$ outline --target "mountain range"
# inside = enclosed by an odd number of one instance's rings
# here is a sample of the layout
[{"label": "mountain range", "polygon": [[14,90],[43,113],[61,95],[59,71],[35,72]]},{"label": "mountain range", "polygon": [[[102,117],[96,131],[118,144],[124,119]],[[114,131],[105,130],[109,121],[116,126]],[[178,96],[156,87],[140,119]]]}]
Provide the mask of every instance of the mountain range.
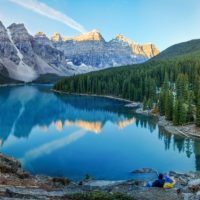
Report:
[{"label": "mountain range", "polygon": [[34,36],[31,35],[23,24],[13,24],[6,28],[1,21],[0,23],[0,83],[11,83],[20,81],[25,82],[31,82],[35,80],[40,79],[49,75],[62,76],[69,76],[75,74],[80,74],[105,68],[140,63],[144,62],[158,54],[159,52],[155,45],[151,44],[140,45],[126,38],[122,35],[120,35],[108,42],[103,38],[99,31],[95,30],[75,37],[63,37],[58,33],[54,33],[52,37],[48,38],[45,33],[39,32]]},{"label": "mountain range", "polygon": [[152,97],[153,95],[156,100],[157,89],[162,87],[165,80],[168,79],[174,84],[180,75],[186,76],[191,81],[190,85],[196,85],[190,88],[195,88],[196,96],[198,95],[199,82],[200,62],[200,39],[193,40],[173,45],[156,56],[143,63],[106,69],[101,71],[84,74],[79,75],[74,77],[67,77],[57,82],[54,87],[55,90],[59,90],[71,93],[80,93],[104,95],[109,95],[127,99],[137,101],[143,102],[147,99]]}]

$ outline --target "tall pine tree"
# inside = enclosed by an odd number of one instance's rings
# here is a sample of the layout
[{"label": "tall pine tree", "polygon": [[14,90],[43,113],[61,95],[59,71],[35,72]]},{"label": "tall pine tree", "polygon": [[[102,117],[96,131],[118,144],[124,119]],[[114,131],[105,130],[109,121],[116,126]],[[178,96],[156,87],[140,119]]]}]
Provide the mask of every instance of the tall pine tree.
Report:
[{"label": "tall pine tree", "polygon": [[200,89],[198,93],[198,98],[196,108],[196,126],[199,127],[200,127]]}]

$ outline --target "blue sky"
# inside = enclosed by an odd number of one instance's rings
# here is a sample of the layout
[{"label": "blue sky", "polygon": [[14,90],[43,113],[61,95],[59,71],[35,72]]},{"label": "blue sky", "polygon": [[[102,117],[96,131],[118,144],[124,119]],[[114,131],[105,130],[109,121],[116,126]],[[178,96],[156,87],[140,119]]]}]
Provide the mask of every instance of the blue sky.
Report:
[{"label": "blue sky", "polygon": [[[192,39],[200,38],[200,0],[0,0],[0,20],[7,26],[14,22],[20,22],[25,24],[31,34],[34,34],[39,31],[44,31],[49,37],[54,32],[59,32],[64,36],[68,36],[79,35],[80,29],[88,31],[95,29],[99,30],[105,39],[109,40],[113,38],[118,34],[122,34],[127,37],[139,43],[147,43],[152,42],[161,50],[162,50],[173,44]],[[61,20],[59,21],[40,14],[15,3],[15,1],[28,3],[31,2],[38,4],[43,3],[57,11],[58,11],[75,21],[75,28],[68,25]],[[82,28],[77,28],[77,26],[81,26]]]}]

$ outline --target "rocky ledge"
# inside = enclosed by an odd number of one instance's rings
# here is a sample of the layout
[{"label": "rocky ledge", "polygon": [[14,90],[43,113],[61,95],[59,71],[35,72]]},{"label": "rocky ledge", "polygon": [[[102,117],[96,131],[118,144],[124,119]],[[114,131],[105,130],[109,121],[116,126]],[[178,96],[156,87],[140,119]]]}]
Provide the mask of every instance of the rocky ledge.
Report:
[{"label": "rocky ledge", "polygon": [[[143,181],[138,180],[122,181],[102,181],[86,180],[79,182],[71,182],[70,180],[63,178],[55,178],[44,176],[34,176],[28,173],[21,168],[20,162],[12,158],[0,154],[0,199],[7,199],[5,200],[13,199],[40,199],[44,200],[48,199],[75,200],[125,200],[133,199],[152,200],[160,200],[189,199],[191,200],[196,199],[200,199],[200,173],[190,173],[184,174],[173,172],[169,172],[170,176],[174,176],[178,182],[173,189],[148,188],[144,186],[147,184]],[[146,172],[146,170],[139,170],[140,173]]]},{"label": "rocky ledge", "polygon": [[162,116],[161,118],[159,115],[159,120],[158,125],[161,127],[166,131],[172,134],[176,134],[185,136],[186,137],[193,137],[200,138],[200,128],[196,127],[196,125],[194,123],[188,124],[181,126],[174,126],[172,122],[166,120],[165,117]]},{"label": "rocky ledge", "polygon": [[181,135],[185,137],[189,137],[200,138],[200,128],[198,127],[196,127],[195,123],[191,123],[180,126],[176,126],[170,121],[166,120],[164,116],[160,116],[157,114],[152,113],[152,110],[143,110],[143,105],[140,106],[140,107],[136,109],[136,113],[139,114],[147,116],[151,116],[159,118],[158,119],[158,126],[164,130],[165,131],[172,134]]}]

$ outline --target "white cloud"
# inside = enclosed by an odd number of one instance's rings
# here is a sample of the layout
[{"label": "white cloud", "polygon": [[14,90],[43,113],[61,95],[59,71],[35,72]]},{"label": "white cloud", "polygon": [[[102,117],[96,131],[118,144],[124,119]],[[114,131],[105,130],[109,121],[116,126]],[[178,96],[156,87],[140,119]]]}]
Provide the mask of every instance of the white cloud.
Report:
[{"label": "white cloud", "polygon": [[85,28],[80,24],[71,18],[64,14],[50,7],[43,3],[39,2],[37,1],[39,0],[10,0],[10,1],[23,7],[33,11],[39,14],[47,17],[51,19],[56,20],[63,23],[72,28],[82,33],[86,32]]}]

